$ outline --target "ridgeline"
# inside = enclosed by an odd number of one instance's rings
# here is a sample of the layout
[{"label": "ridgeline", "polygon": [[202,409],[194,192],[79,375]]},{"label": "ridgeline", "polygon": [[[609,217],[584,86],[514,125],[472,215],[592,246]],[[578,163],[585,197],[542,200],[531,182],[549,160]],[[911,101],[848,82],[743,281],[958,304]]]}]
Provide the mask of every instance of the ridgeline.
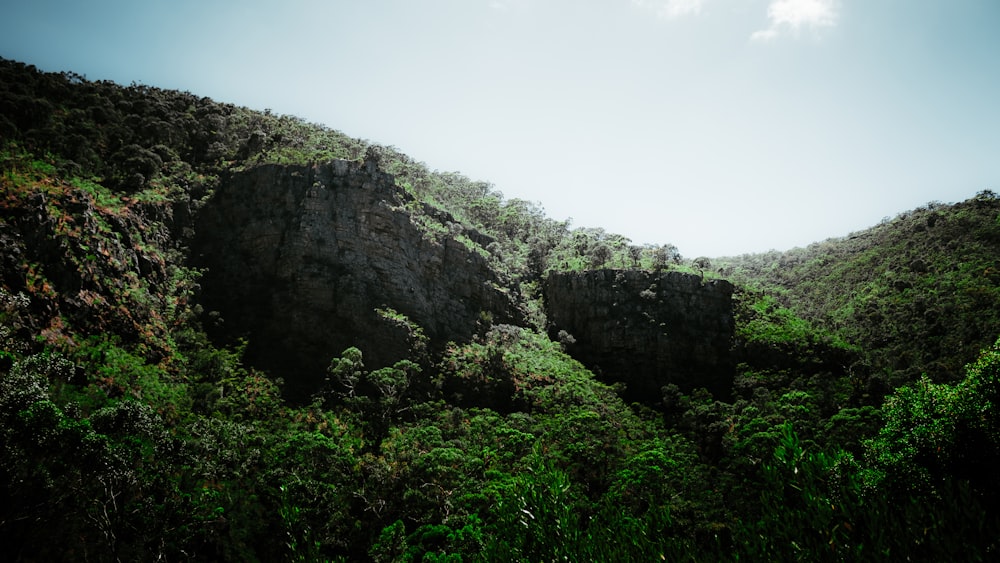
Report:
[{"label": "ridgeline", "polygon": [[0,544],[9,560],[384,561],[498,561],[993,560],[1000,548],[1000,488],[993,477],[1000,450],[1000,198],[986,190],[967,202],[930,204],[860,232],[793,250],[737,257],[687,259],[671,244],[639,246],[619,235],[550,219],[536,203],[505,197],[488,183],[436,170],[399,152],[296,118],[221,103],[189,93],[100,82],[0,59]]}]

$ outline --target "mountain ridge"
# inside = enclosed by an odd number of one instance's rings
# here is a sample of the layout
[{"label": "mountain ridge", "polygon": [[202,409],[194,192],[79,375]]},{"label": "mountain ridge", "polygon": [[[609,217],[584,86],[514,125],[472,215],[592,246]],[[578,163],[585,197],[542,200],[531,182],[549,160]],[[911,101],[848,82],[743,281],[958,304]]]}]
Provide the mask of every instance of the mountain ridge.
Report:
[{"label": "mountain ridge", "polygon": [[1000,493],[992,471],[1000,457],[1000,342],[1000,199],[990,191],[955,205],[927,205],[864,232],[785,252],[729,258],[684,258],[672,244],[637,246],[623,236],[549,219],[536,203],[505,198],[491,184],[435,171],[403,154],[292,118],[218,103],[194,94],[87,80],[0,59],[0,518],[0,540],[13,560],[425,561],[646,560],[855,560],[874,552],[901,559],[988,560],[998,550]]}]

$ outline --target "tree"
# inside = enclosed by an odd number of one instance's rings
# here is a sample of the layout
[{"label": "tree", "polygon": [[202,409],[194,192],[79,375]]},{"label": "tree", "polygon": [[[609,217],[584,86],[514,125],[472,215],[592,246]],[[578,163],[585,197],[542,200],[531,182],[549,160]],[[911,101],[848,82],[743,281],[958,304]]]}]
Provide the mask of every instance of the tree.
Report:
[{"label": "tree", "polygon": [[345,399],[353,399],[357,397],[358,392],[357,388],[364,374],[363,354],[357,347],[349,347],[342,353],[341,357],[332,359],[327,369],[328,383],[336,386],[334,392],[339,396]]},{"label": "tree", "polygon": [[692,265],[699,270],[699,272],[703,279],[705,275],[705,271],[711,269],[712,265],[711,260],[706,257],[699,257],[692,260]]},{"label": "tree", "polygon": [[877,436],[866,444],[878,484],[909,493],[932,494],[948,480],[957,478],[968,481],[983,498],[992,501],[1000,500],[1000,488],[993,477],[1000,460],[1000,344],[999,339],[990,349],[984,351],[976,362],[967,366],[965,379],[955,384],[934,383],[925,377],[912,384],[900,388],[886,400],[883,409],[885,425]]},{"label": "tree", "polygon": [[642,246],[632,245],[628,245],[628,255],[631,261],[633,268],[638,268],[640,267],[643,250]]},{"label": "tree", "polygon": [[590,252],[590,267],[595,269],[603,267],[612,257],[612,252],[610,247],[604,242],[599,242],[592,246]]},{"label": "tree", "polygon": [[652,251],[653,265],[655,270],[659,271],[665,268],[672,263],[676,264],[680,262],[681,256],[676,246],[669,244],[652,247]]}]

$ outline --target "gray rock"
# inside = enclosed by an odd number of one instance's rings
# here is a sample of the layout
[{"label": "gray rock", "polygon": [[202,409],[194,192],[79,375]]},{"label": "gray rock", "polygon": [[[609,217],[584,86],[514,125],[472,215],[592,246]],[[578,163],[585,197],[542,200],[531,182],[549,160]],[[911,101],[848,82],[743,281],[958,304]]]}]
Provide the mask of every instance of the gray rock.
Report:
[{"label": "gray rock", "polygon": [[192,256],[197,265],[208,269],[202,280],[204,308],[221,312],[226,337],[248,337],[248,360],[285,379],[290,396],[304,398],[320,387],[326,366],[347,347],[356,346],[363,351],[366,367],[375,369],[409,356],[411,340],[407,326],[378,314],[375,309],[391,308],[421,327],[433,346],[472,338],[485,311],[497,322],[524,322],[511,297],[499,289],[498,279],[485,258],[451,236],[447,230],[432,236],[417,223],[406,205],[411,197],[395,185],[393,177],[380,171],[373,162],[335,161],[315,166],[264,165],[227,177],[198,215]]},{"label": "gray rock", "polygon": [[568,352],[609,382],[626,383],[626,398],[652,405],[660,401],[662,386],[674,383],[685,391],[704,386],[718,398],[727,398],[731,391],[735,363],[732,348],[734,325],[732,300],[733,286],[724,280],[703,281],[701,277],[678,272],[657,273],[635,270],[602,270],[550,274],[545,285],[546,308],[552,337],[556,338],[560,330],[574,341],[565,345]]}]

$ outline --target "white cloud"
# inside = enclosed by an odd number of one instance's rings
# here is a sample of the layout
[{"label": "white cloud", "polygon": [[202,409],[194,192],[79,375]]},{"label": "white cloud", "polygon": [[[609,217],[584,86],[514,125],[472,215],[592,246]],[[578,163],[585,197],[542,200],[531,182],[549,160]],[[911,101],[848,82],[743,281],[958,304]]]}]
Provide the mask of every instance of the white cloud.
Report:
[{"label": "white cloud", "polygon": [[816,29],[835,26],[838,16],[836,0],[772,0],[768,8],[768,17],[771,25],[766,29],[757,31],[751,35],[751,40],[767,41],[773,39],[785,29],[797,34],[802,28]]},{"label": "white cloud", "polygon": [[657,16],[666,19],[673,19],[690,15],[696,15],[700,13],[705,0],[632,0],[633,4],[650,10],[655,12]]}]

